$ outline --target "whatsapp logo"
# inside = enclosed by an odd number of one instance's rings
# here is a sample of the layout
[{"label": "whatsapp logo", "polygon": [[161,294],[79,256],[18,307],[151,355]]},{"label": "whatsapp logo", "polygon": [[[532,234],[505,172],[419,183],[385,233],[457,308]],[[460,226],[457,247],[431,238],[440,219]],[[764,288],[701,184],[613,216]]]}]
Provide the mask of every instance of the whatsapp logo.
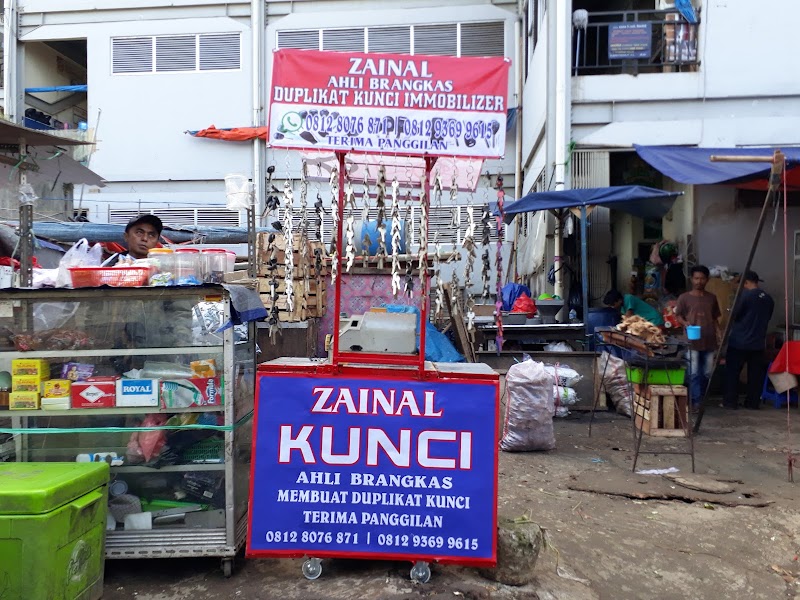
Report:
[{"label": "whatsapp logo", "polygon": [[292,133],[301,129],[303,120],[300,114],[296,112],[288,112],[282,117],[281,124],[281,130],[284,132],[288,132]]}]

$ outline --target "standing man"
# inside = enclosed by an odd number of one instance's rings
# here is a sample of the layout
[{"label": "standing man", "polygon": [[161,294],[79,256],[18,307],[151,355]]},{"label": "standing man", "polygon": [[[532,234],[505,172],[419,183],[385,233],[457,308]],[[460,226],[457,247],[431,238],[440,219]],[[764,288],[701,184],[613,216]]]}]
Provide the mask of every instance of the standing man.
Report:
[{"label": "standing man", "polygon": [[128,254],[131,258],[138,259],[147,258],[148,251],[158,245],[159,239],[163,229],[163,224],[159,217],[151,214],[145,214],[137,217],[130,221],[126,226],[123,236],[124,242],[128,249]]},{"label": "standing man", "polygon": [[679,296],[674,313],[683,327],[692,325],[701,327],[701,338],[690,342],[691,373],[690,392],[693,409],[698,407],[709,381],[713,367],[715,353],[718,347],[719,323],[721,313],[716,296],[705,290],[710,274],[707,266],[697,265],[691,268],[691,290]]},{"label": "standing man", "polygon": [[738,409],[738,383],[742,366],[747,365],[747,391],[745,408],[756,410],[760,407],[762,386],[766,375],[766,364],[764,358],[764,352],[768,325],[774,311],[774,300],[757,284],[761,281],[755,271],[746,271],[744,275],[743,291],[732,312],[732,323],[726,356],[726,375],[723,408]]}]

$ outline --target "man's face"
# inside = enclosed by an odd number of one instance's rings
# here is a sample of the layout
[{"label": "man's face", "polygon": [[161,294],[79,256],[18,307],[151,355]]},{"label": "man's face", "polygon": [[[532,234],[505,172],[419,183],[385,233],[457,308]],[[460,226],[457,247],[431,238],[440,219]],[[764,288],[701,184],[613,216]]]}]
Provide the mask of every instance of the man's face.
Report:
[{"label": "man's face", "polygon": [[693,273],[691,278],[693,287],[696,290],[703,291],[708,283],[708,277],[704,273],[700,272]]},{"label": "man's face", "polygon": [[128,248],[129,254],[137,259],[146,258],[149,250],[155,247],[158,243],[159,235],[154,226],[148,223],[137,223],[122,235]]}]

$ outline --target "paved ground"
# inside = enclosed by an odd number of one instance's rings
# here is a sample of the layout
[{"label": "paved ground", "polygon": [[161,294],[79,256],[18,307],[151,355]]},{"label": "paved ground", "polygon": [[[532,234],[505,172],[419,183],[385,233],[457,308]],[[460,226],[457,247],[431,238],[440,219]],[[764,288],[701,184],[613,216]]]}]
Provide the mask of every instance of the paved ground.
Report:
[{"label": "paved ground", "polygon": [[[739,480],[741,490],[749,490],[772,503],[765,507],[725,507],[714,503],[639,499],[569,490],[577,482],[626,479],[632,464],[630,420],[608,413],[601,414],[590,438],[587,434],[588,415],[578,413],[557,423],[558,449],[549,453],[501,454],[499,513],[511,517],[527,515],[545,529],[549,546],[541,554],[534,583],[517,589],[485,580],[469,569],[434,566],[432,581],[423,586],[409,582],[409,564],[326,560],[322,577],[312,583],[301,577],[299,560],[242,561],[232,579],[224,579],[215,560],[121,561],[106,563],[106,600],[189,600],[241,598],[254,599],[359,599],[474,598],[565,600],[727,599],[768,600],[800,597],[800,463],[796,474],[797,484],[787,483],[786,445],[800,449],[800,434],[787,435],[786,411],[768,410],[732,412],[710,411],[696,440],[697,472],[723,479]],[[638,468],[678,467],[682,473],[690,473],[689,457],[662,454],[642,456]],[[685,442],[674,440],[646,440],[648,448],[677,449]],[[638,480],[649,481],[647,476],[630,476],[628,485],[636,488]],[[793,424],[800,432],[800,418]]]}]

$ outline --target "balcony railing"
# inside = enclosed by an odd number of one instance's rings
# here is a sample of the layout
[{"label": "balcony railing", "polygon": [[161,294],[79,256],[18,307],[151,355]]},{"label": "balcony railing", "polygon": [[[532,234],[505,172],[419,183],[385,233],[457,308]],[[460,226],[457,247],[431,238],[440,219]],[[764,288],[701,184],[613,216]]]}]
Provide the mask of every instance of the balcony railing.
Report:
[{"label": "balcony railing", "polygon": [[650,11],[590,12],[587,27],[573,29],[572,58],[573,75],[658,73],[696,70],[699,63],[698,48],[698,35],[699,23],[690,23],[676,10]]}]

